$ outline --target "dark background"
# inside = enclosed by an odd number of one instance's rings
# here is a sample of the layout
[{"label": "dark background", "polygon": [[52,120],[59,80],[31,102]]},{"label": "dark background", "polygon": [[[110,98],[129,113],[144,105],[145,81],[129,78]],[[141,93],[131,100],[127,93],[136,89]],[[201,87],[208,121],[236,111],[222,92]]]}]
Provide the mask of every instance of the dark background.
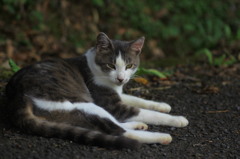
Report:
[{"label": "dark background", "polygon": [[[155,63],[158,66],[166,66],[180,64],[193,64],[205,62],[212,65],[228,65],[239,61],[240,39],[240,0],[181,0],[181,2],[174,0],[133,0],[129,1],[125,0],[121,1],[115,0],[24,0],[0,0],[0,66],[7,67],[7,59],[11,58],[21,66],[25,64],[40,60],[47,57],[71,57],[84,52],[90,47],[94,45],[97,34],[101,31],[107,33],[112,39],[132,40],[142,36],[146,36],[146,41],[142,58]],[[229,61],[226,64],[222,61]],[[210,55],[214,58],[212,61]]]}]

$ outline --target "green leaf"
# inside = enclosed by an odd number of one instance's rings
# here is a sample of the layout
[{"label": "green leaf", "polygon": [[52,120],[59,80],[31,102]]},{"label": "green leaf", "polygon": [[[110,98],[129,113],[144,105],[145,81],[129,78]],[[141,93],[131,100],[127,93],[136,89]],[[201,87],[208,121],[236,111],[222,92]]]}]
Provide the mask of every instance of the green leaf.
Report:
[{"label": "green leaf", "polygon": [[219,57],[214,59],[213,64],[213,65],[218,66],[222,66],[224,62],[225,58],[226,60],[226,56],[224,53],[223,55]]},{"label": "green leaf", "polygon": [[213,65],[214,64],[213,59],[213,55],[211,51],[209,49],[205,48],[205,49],[199,51],[197,54],[203,54],[207,56],[209,63],[209,64]]},{"label": "green leaf", "polygon": [[103,7],[104,5],[104,1],[102,0],[92,0],[92,3],[97,6],[99,7]]},{"label": "green leaf", "polygon": [[142,67],[138,68],[137,74],[140,75],[146,75],[144,74],[149,75],[154,75],[160,78],[167,78],[168,74],[166,73],[161,72],[155,69],[149,69],[141,68]]},{"label": "green leaf", "polygon": [[224,28],[224,29],[226,36],[226,37],[230,38],[232,33],[231,30],[231,29],[227,24]]},{"label": "green leaf", "polygon": [[17,65],[12,59],[8,59],[10,60],[8,61],[12,71],[15,72],[19,71],[20,69],[19,65],[18,67]]},{"label": "green leaf", "polygon": [[223,65],[229,66],[237,62],[237,60],[234,56],[230,56],[230,59],[225,61],[224,61]]}]

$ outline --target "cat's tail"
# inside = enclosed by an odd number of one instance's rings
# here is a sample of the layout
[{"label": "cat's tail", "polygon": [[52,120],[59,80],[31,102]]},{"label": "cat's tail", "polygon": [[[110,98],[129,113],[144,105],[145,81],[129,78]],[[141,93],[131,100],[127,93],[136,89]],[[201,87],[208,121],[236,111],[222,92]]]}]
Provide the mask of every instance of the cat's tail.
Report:
[{"label": "cat's tail", "polygon": [[78,127],[67,124],[48,121],[40,117],[34,115],[32,109],[32,104],[29,100],[29,102],[27,102],[27,106],[17,115],[19,120],[15,124],[23,130],[28,132],[29,133],[38,135],[46,137],[54,137],[71,140],[81,144],[94,145],[109,148],[115,148],[119,149],[123,148],[136,149],[141,145],[138,141],[122,136],[115,136],[102,133],[98,131],[95,131],[80,127]]}]

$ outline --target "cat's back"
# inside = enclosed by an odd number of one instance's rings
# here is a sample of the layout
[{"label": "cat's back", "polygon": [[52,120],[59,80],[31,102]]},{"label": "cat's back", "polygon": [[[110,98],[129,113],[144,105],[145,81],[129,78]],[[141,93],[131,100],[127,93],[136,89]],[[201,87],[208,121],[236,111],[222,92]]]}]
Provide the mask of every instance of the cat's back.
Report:
[{"label": "cat's back", "polygon": [[84,82],[81,74],[76,67],[62,59],[49,59],[49,60],[38,62],[32,65],[26,67],[18,71],[10,80],[6,88],[6,94],[9,99],[13,98],[19,94],[31,96],[48,100],[59,101],[67,100],[72,102],[85,101],[92,101],[88,90]]}]

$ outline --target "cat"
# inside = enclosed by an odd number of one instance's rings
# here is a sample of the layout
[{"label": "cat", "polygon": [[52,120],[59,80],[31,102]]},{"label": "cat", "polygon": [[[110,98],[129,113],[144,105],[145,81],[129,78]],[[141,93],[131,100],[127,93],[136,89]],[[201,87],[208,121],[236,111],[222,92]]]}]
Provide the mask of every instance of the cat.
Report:
[{"label": "cat", "polygon": [[148,127],[147,124],[160,125],[164,125],[176,127],[184,127],[188,125],[188,120],[182,116],[173,116],[168,114],[171,109],[169,104],[147,100],[125,94],[122,90],[124,85],[132,78],[138,67],[140,62],[139,58],[145,39],[144,37],[131,41],[111,40],[106,34],[101,32],[97,37],[95,46],[91,48],[84,54],[79,57],[67,59],[50,59],[38,62],[34,64],[21,69],[10,79],[6,87],[6,95],[8,103],[8,112],[11,118],[13,124],[24,132],[46,137],[54,137],[71,140],[81,144],[94,145],[110,148],[137,148],[143,143],[151,144],[153,143],[168,144],[172,141],[172,137],[166,133],[152,132],[146,131]]}]

